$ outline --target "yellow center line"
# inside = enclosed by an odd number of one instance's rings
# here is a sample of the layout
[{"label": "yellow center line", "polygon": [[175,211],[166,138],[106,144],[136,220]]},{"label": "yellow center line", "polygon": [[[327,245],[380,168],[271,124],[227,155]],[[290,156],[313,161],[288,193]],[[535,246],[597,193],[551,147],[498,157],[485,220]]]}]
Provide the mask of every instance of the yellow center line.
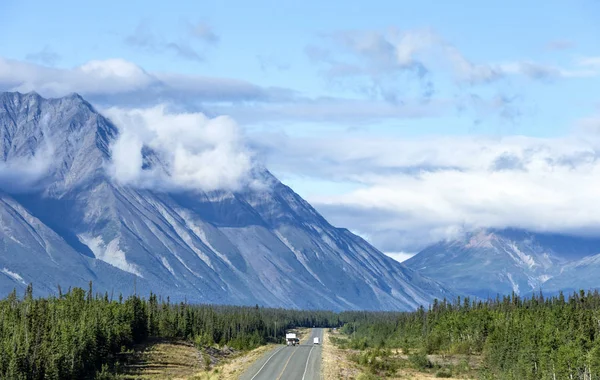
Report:
[{"label": "yellow center line", "polygon": [[280,380],[291,359],[295,354],[298,350],[296,349],[293,350],[295,351],[291,354],[283,368],[280,374],[278,375],[277,380]]}]

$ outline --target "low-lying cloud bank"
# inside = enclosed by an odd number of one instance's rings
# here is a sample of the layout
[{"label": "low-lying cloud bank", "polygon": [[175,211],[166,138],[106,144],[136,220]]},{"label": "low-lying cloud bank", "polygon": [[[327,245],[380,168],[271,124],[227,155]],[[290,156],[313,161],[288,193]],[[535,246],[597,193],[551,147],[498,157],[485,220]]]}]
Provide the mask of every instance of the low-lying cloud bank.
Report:
[{"label": "low-lying cloud bank", "polygon": [[131,62],[121,59],[93,60],[72,68],[56,68],[0,57],[0,91],[18,91],[24,93],[35,91],[46,97],[61,97],[73,92],[79,93],[92,102],[105,105],[118,105],[122,107],[145,107],[162,102],[177,103],[182,106],[186,104],[190,108],[199,108],[202,102],[284,101],[294,97],[294,91],[273,87],[262,87],[246,81],[228,78],[220,78],[159,72],[150,72]]},{"label": "low-lying cloud bank", "polygon": [[261,136],[255,143],[265,155],[267,164],[277,173],[337,182],[336,188],[348,187],[344,194],[320,195],[315,191],[308,199],[335,224],[350,228],[368,237],[379,249],[390,252],[414,252],[435,241],[456,236],[464,231],[482,227],[498,228],[513,227],[538,231],[567,233],[584,235],[600,234],[600,141],[588,119],[584,130],[562,138],[534,138],[518,136],[500,137],[437,137],[406,139],[397,138],[341,137],[293,140],[281,135],[268,138]]},{"label": "low-lying cloud bank", "polygon": [[293,89],[281,87],[263,86],[239,79],[149,71],[134,63],[123,59],[92,60],[77,66],[68,68],[51,67],[33,63],[0,57],[0,91],[17,91],[23,93],[35,91],[45,97],[60,97],[77,92],[93,103],[104,107],[147,108],[165,104],[187,112],[202,112],[212,115],[226,114],[235,117],[239,122],[247,124],[275,121],[292,121],[326,123],[364,124],[388,119],[409,119],[438,116],[443,113],[454,112],[466,113],[478,119],[499,115],[502,119],[511,118],[515,115],[513,99],[498,95],[490,97],[470,94],[459,98],[438,97],[425,102],[418,96],[407,95],[397,102],[378,99],[357,99],[352,97],[338,98],[326,96],[308,97]]},{"label": "low-lying cloud bank", "polygon": [[45,146],[34,156],[30,158],[14,159],[9,162],[4,162],[0,161],[0,190],[13,193],[26,192],[41,186],[40,182],[48,173],[51,168],[51,162],[53,149],[49,146]]}]

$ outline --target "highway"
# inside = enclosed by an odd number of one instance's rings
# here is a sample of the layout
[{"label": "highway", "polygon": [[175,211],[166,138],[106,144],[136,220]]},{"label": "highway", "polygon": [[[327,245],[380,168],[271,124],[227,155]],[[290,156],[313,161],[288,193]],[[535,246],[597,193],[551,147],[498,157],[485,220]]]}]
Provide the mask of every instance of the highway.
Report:
[{"label": "highway", "polygon": [[323,329],[312,329],[308,339],[296,346],[278,346],[266,354],[252,365],[239,379],[242,380],[320,380],[321,362],[321,344],[317,345],[313,345],[313,338],[318,336],[321,343],[323,338]]}]

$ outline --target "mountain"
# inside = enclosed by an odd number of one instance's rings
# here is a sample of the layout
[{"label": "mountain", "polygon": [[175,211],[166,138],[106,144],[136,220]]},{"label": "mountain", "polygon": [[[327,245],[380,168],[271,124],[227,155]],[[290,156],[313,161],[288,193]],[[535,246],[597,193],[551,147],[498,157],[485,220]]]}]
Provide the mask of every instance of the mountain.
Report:
[{"label": "mountain", "polygon": [[544,291],[553,294],[562,291],[566,293],[579,292],[580,289],[587,290],[600,288],[600,280],[598,274],[600,271],[600,254],[583,257],[582,259],[573,261],[562,267],[556,276],[548,280],[544,285]]},{"label": "mountain", "polygon": [[[408,260],[404,264],[461,292],[484,298],[494,297],[498,294],[509,294],[513,291],[518,294],[525,294],[535,291],[557,291],[566,283],[577,286],[588,286],[580,280],[580,272],[587,267],[586,260],[591,260],[590,256],[600,253],[600,239],[551,234],[535,233],[516,229],[494,230],[481,229],[467,234],[457,239],[437,243],[426,248]],[[596,280],[595,287],[600,286],[600,281]],[[592,280],[586,284],[594,284]]]},{"label": "mountain", "polygon": [[[130,294],[134,291],[145,294],[151,291],[174,300],[210,303],[255,304],[297,308],[407,310],[429,303],[435,298],[453,297],[444,287],[384,255],[361,238],[344,229],[333,227],[310,205],[266,170],[256,171],[267,188],[238,191],[162,191],[124,186],[112,180],[106,169],[111,160],[111,145],[119,135],[117,127],[77,94],[59,99],[45,99],[36,94],[4,93],[0,95],[0,201],[0,293],[5,294],[30,282],[38,294],[56,293],[57,286],[86,286],[91,279],[97,291]],[[144,168],[167,166],[155,152],[144,146]]]}]

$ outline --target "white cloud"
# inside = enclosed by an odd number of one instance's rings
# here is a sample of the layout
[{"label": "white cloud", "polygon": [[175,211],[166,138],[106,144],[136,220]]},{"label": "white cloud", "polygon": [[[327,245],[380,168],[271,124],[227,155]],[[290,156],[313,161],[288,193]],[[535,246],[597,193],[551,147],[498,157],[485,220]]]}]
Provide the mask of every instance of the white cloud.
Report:
[{"label": "white cloud", "polygon": [[85,94],[102,94],[111,95],[119,93],[137,91],[148,87],[157,80],[138,66],[130,62],[119,59],[112,59],[100,61],[94,60],[72,69],[57,69],[34,64],[0,58],[0,86],[3,90],[25,92],[36,91],[43,95],[50,96],[62,96],[74,92]]},{"label": "white cloud", "polygon": [[[90,61],[76,68],[73,73],[81,78],[85,86],[80,91],[86,93],[93,92],[110,94],[142,89],[147,87],[155,81],[153,77],[138,66],[130,62],[120,59],[111,59],[107,60],[96,60]],[[71,92],[76,92],[74,88]]]},{"label": "white cloud", "polygon": [[[223,116],[211,119],[200,113],[171,113],[162,105],[147,109],[130,109],[110,108],[104,112],[119,128],[121,132],[118,139],[111,148],[113,160],[109,170],[118,182],[129,185],[167,189],[197,189],[207,191],[222,189],[236,190],[246,185],[252,185],[253,160],[251,152],[246,148],[242,134],[233,119]],[[142,151],[145,146],[152,151],[146,151]]]},{"label": "white cloud", "polygon": [[277,174],[292,173],[349,185],[343,194],[313,194],[307,198],[335,224],[353,229],[368,237],[379,249],[392,252],[404,251],[413,252],[437,240],[453,236],[462,231],[480,227],[497,228],[512,227],[543,231],[583,234],[600,233],[600,204],[597,200],[600,186],[600,140],[596,136],[574,136],[543,139],[516,136],[500,138],[472,137],[436,137],[405,139],[391,138],[349,137],[291,140],[281,137],[271,143],[271,156],[266,156],[267,164]]},{"label": "white cloud", "polygon": [[590,67],[600,70],[600,57],[586,57],[578,60],[578,64],[581,66]]},{"label": "white cloud", "polygon": [[306,52],[313,61],[321,65],[324,74],[328,81],[367,94],[372,97],[398,102],[407,96],[416,96],[415,92],[428,99],[437,91],[447,91],[443,84],[448,81],[454,84],[455,89],[464,92],[466,87],[473,88],[506,80],[512,77],[518,77],[545,81],[558,78],[591,77],[600,75],[600,61],[595,57],[584,58],[576,61],[569,67],[564,67],[522,59],[499,62],[475,62],[470,59],[455,45],[430,29],[397,30],[393,28],[385,31],[364,30],[360,31],[344,31],[327,35],[321,40],[319,45],[307,47]]},{"label": "white cloud", "polygon": [[[28,157],[13,157],[10,161],[6,162],[0,161],[0,189],[10,192],[25,192],[33,190],[40,186],[40,182],[51,170],[53,147],[45,144],[41,148],[36,155]],[[8,152],[9,155],[14,152]]]},{"label": "white cloud", "polygon": [[196,110],[202,102],[236,102],[245,101],[270,102],[291,100],[295,95],[292,91],[280,88],[261,87],[245,81],[227,78],[208,77],[158,72],[149,72],[134,63],[121,59],[94,60],[72,68],[52,68],[32,63],[0,58],[0,91],[13,91],[26,92],[35,91],[46,97],[60,97],[75,92],[79,93],[94,103],[106,105],[133,106],[145,106],[168,102],[182,105],[193,105]]},{"label": "white cloud", "polygon": [[456,104],[451,100],[435,100],[425,103],[415,100],[407,101],[396,105],[384,102],[352,99],[326,98],[319,98],[312,100],[300,100],[291,103],[254,105],[214,106],[210,109],[220,114],[228,114],[233,116],[238,120],[243,120],[247,123],[286,120],[298,120],[306,122],[316,122],[329,124],[334,123],[343,123],[347,125],[353,125],[387,119],[411,119],[438,116],[454,108]]},{"label": "white cloud", "polygon": [[600,135],[600,113],[599,115],[595,115],[583,118],[578,121],[576,127],[579,132],[586,134],[596,135]]}]

